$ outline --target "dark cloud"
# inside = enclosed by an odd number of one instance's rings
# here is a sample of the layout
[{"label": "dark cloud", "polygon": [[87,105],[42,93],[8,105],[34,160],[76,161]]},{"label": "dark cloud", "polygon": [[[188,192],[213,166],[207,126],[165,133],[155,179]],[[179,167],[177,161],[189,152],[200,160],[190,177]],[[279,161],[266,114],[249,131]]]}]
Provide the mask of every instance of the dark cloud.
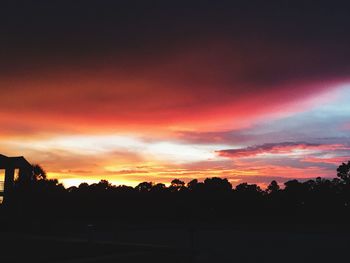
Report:
[{"label": "dark cloud", "polygon": [[316,149],[320,148],[321,149],[325,148],[332,147],[331,145],[327,146],[328,145],[323,145],[311,143],[299,142],[283,142],[279,143],[267,143],[265,144],[252,146],[244,148],[236,149],[229,149],[217,151],[217,153],[221,156],[233,158],[249,157],[264,153],[273,153],[277,154],[286,153],[291,153],[292,150],[299,149]]},{"label": "dark cloud", "polygon": [[[348,47],[350,39],[347,28],[350,19],[348,15],[349,5],[332,3],[321,1],[307,3],[299,1],[248,1],[193,1],[188,1],[122,1],[6,1],[2,4],[0,29],[2,36],[1,46],[2,56],[1,68],[7,72],[23,67],[31,68],[52,66],[56,64],[83,66],[86,60],[94,61],[98,58],[104,61],[117,60],[120,68],[126,67],[137,58],[132,67],[152,61],[158,62],[169,53],[177,54],[189,48],[200,48],[206,41],[217,40],[227,42],[232,49],[230,56],[233,60],[239,60],[241,65],[248,64],[251,70],[241,75],[243,79],[266,84],[291,78],[302,78],[306,75],[316,77],[320,71],[338,75],[343,73],[349,69],[348,58]],[[273,75],[270,68],[272,64],[280,64],[273,68]],[[219,62],[226,62],[222,57]]]}]

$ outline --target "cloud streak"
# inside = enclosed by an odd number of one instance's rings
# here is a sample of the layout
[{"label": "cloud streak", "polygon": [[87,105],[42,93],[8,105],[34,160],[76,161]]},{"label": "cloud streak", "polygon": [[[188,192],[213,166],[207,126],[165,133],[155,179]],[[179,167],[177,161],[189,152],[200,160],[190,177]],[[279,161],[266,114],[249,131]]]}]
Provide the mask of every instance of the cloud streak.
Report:
[{"label": "cloud streak", "polygon": [[340,144],[320,144],[301,142],[283,142],[279,143],[268,143],[260,145],[250,146],[245,148],[235,149],[229,149],[217,151],[218,155],[223,157],[236,158],[250,157],[254,157],[266,154],[284,155],[287,154],[291,155],[300,152],[304,154],[308,153],[308,151],[323,151],[346,150],[350,150],[350,148]]}]

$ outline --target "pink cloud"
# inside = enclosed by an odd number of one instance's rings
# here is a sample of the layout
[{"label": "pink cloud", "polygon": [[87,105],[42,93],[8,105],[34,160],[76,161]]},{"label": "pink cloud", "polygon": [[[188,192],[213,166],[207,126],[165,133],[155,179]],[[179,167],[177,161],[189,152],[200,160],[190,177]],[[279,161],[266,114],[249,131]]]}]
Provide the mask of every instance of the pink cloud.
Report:
[{"label": "pink cloud", "polygon": [[301,161],[305,162],[314,163],[325,163],[330,164],[339,165],[342,163],[350,160],[350,155],[346,156],[342,156],[330,157],[317,157],[309,156],[302,159]]},{"label": "pink cloud", "polygon": [[349,131],[350,129],[350,123],[346,123],[342,124],[339,128],[340,130],[345,131]]}]

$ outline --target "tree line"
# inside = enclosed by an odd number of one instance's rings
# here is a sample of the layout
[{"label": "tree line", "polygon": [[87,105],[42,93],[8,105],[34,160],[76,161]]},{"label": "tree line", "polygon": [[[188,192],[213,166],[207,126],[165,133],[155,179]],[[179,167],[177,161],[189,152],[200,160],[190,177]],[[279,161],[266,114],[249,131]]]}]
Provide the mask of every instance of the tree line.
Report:
[{"label": "tree line", "polygon": [[255,184],[241,183],[234,187],[226,178],[210,177],[201,182],[195,179],[187,183],[179,179],[172,180],[169,186],[161,183],[143,182],[134,187],[122,185],[116,186],[105,180],[92,184],[82,183],[78,186],[66,188],[55,179],[48,179],[44,170],[38,165],[34,165],[31,176],[20,174],[15,182],[14,189],[7,205],[10,210],[18,214],[60,218],[81,219],[103,219],[145,221],[149,220],[174,221],[204,221],[208,220],[251,221],[259,221],[284,220],[289,221],[298,220],[302,222],[313,220],[329,222],[329,220],[345,221],[350,219],[350,161],[340,165],[337,170],[337,178],[332,179],[318,178],[301,182],[297,180],[286,181],[282,187],[274,180],[264,190]]}]

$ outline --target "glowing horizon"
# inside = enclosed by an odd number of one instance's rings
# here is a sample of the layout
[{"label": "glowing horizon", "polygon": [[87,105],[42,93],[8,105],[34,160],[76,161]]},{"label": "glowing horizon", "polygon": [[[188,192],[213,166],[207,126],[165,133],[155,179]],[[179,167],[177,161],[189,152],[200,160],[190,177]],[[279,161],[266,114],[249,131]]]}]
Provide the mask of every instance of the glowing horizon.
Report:
[{"label": "glowing horizon", "polygon": [[[332,100],[324,101],[324,93],[314,97],[312,101],[323,101],[323,105],[307,102],[303,111],[289,112],[286,116],[272,117],[263,121],[259,119],[248,127],[231,130],[220,130],[200,132],[190,131],[174,131],[172,127],[152,135],[135,130],[131,133],[99,133],[66,134],[58,135],[49,133],[45,136],[39,137],[34,133],[31,139],[26,136],[26,141],[20,136],[12,136],[10,140],[1,142],[3,153],[9,155],[25,155],[31,162],[40,164],[47,170],[49,178],[56,178],[66,186],[78,185],[82,182],[92,183],[105,179],[116,185],[122,184],[134,186],[143,181],[150,181],[169,184],[172,179],[179,178],[188,181],[195,178],[202,180],[208,177],[218,176],[228,178],[231,183],[236,184],[247,181],[261,185],[265,185],[274,178],[280,182],[293,178],[335,177],[335,166],[350,159],[350,143],[340,135],[347,132],[346,125],[341,125],[333,118],[339,118],[340,122],[350,114],[350,109],[346,102],[350,97],[349,89],[350,85],[342,85],[333,90]],[[318,114],[327,124],[332,126],[338,137],[326,140],[321,138],[329,131],[318,131],[317,136],[312,136],[306,131],[305,135],[301,136],[297,134],[306,119],[312,129],[313,124],[306,117],[310,115],[316,124],[321,120],[314,117]],[[279,133],[279,138],[268,135],[272,131],[276,131],[281,128],[281,122],[284,129],[289,128],[288,134]],[[292,141],[291,134],[295,137]]]}]

